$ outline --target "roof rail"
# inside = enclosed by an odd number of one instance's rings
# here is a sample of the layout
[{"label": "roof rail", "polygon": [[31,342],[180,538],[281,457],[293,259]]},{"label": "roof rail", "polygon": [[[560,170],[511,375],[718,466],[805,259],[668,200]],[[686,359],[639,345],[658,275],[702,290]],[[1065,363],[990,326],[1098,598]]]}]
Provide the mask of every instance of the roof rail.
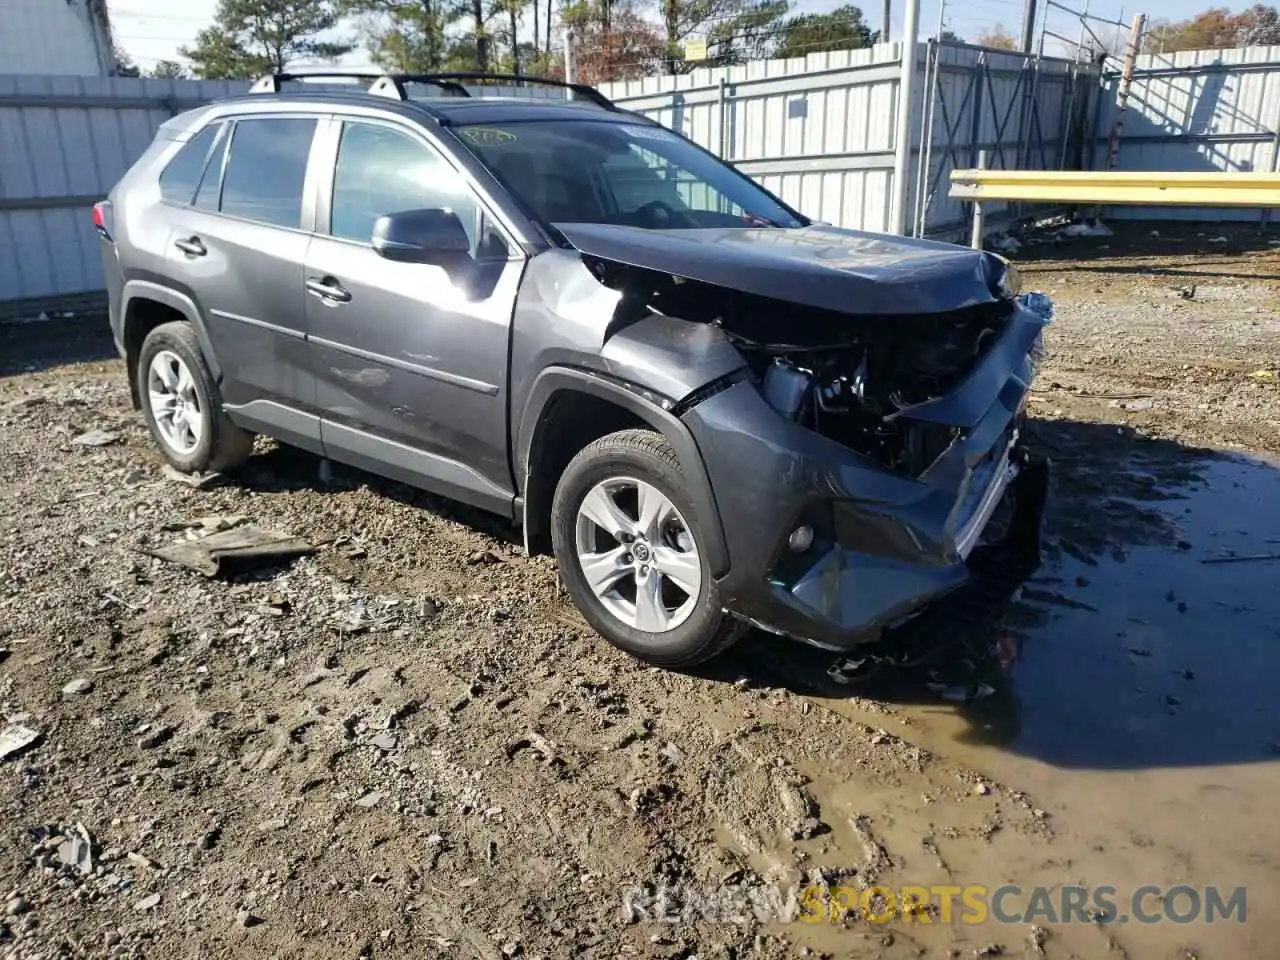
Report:
[{"label": "roof rail", "polygon": [[263,93],[279,93],[283,82],[312,79],[339,79],[376,80],[384,75],[384,71],[335,68],[301,72],[281,72],[264,75],[251,85],[249,92],[254,94]]},{"label": "roof rail", "polygon": [[461,84],[445,78],[428,75],[394,74],[382,74],[368,89],[367,93],[399,100],[408,100],[408,95],[404,87],[405,82],[415,82],[431,84],[453,96],[470,97],[469,91]]},{"label": "roof rail", "polygon": [[566,82],[550,78],[512,74],[471,72],[451,72],[430,74],[387,74],[373,84],[368,92],[400,99],[407,99],[403,84],[415,82],[433,84],[455,92],[452,87],[466,95],[470,95],[458,81],[492,82],[499,81],[522,86],[528,84],[559,87],[570,91],[604,109],[621,112],[615,104],[594,87],[584,84]]}]

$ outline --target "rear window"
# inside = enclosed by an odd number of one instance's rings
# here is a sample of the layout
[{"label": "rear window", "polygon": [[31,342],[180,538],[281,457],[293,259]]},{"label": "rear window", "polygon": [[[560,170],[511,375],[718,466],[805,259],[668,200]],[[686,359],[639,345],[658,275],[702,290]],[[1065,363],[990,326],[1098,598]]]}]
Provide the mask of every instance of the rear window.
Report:
[{"label": "rear window", "polygon": [[306,168],[316,123],[316,119],[294,118],[262,118],[236,121],[223,177],[220,208],[223,213],[281,227],[299,228]]},{"label": "rear window", "polygon": [[167,201],[183,204],[191,203],[202,176],[210,152],[222,125],[215,124],[205,128],[183,146],[161,173],[159,182],[162,198]]}]

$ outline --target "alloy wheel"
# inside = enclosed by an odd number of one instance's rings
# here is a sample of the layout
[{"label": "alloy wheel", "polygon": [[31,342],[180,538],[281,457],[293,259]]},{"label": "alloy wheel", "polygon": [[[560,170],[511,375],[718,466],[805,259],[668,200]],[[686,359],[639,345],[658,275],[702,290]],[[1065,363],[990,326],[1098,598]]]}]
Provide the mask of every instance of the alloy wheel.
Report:
[{"label": "alloy wheel", "polygon": [[204,415],[194,379],[185,361],[173,351],[161,350],[154,355],[148,369],[148,390],[151,413],[162,441],[175,453],[187,457],[198,447],[204,432]]},{"label": "alloy wheel", "polygon": [[603,481],[591,488],[578,506],[575,541],[577,559],[587,584],[604,607],[626,626],[652,633],[672,631],[686,621],[696,608],[702,585],[702,570],[696,540],[685,518],[667,496],[649,482],[621,476]]}]

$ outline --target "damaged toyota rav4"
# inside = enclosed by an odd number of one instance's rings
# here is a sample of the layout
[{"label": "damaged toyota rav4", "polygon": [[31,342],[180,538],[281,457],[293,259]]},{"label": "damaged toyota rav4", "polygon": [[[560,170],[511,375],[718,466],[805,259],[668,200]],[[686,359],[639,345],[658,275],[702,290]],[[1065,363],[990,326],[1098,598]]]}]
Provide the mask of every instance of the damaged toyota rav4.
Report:
[{"label": "damaged toyota rav4", "polygon": [[369,90],[282,89],[286,76],[266,77],[248,94],[174,117],[94,214],[108,276],[111,324],[137,403],[166,460],[183,471],[233,470],[247,459],[256,433],[498,513],[521,525],[529,552],[553,552],[566,589],[588,622],[611,643],[654,664],[688,666],[724,650],[748,624],[832,650],[853,650],[973,579],[975,552],[994,548],[1012,526],[1038,531],[1048,472],[1023,447],[1023,412],[1051,310],[1043,296],[1020,296],[1014,268],[998,257],[968,248],[818,225],[691,141],[578,85],[566,101],[470,96],[459,75],[377,77]]}]

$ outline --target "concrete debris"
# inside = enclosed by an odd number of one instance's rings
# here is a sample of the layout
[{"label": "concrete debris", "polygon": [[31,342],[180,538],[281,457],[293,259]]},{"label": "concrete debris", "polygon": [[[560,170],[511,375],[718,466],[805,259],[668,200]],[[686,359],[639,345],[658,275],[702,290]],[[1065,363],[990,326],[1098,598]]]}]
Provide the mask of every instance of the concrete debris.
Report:
[{"label": "concrete debris", "polygon": [[1061,234],[1069,238],[1089,238],[1110,237],[1114,235],[1113,231],[1100,221],[1095,221],[1091,223],[1085,222],[1072,223],[1062,229]]},{"label": "concrete debris", "polygon": [[168,479],[180,483],[198,490],[206,489],[218,483],[222,478],[222,474],[217,472],[199,473],[185,473],[166,463],[162,468],[162,474]]},{"label": "concrete debris", "polygon": [[246,525],[211,534],[197,540],[181,541],[168,546],[152,549],[144,548],[141,552],[193,569],[209,577],[227,576],[255,568],[273,565],[315,552],[316,548],[299,538],[250,525]]},{"label": "concrete debris", "polygon": [[71,868],[86,876],[94,872],[93,842],[90,834],[83,824],[77,823],[64,834],[64,838],[57,848],[57,857],[64,866]]},{"label": "concrete debris", "polygon": [[17,755],[37,742],[41,735],[38,731],[31,729],[20,724],[14,723],[4,728],[0,735],[0,760],[4,760]]},{"label": "concrete debris", "polygon": [[72,442],[83,447],[103,447],[117,443],[121,439],[119,434],[113,433],[107,431],[95,429],[81,434],[75,437]]},{"label": "concrete debris", "polygon": [[389,731],[385,731],[372,738],[371,744],[384,752],[389,752],[395,749],[397,745],[397,738],[395,734]]},{"label": "concrete debris", "polygon": [[175,733],[177,728],[169,723],[145,731],[138,741],[138,748],[145,750],[150,750],[160,746],[169,741]]},{"label": "concrete debris", "polygon": [[379,804],[385,796],[382,792],[372,792],[367,794],[355,801],[355,805],[364,809],[371,809]]}]

